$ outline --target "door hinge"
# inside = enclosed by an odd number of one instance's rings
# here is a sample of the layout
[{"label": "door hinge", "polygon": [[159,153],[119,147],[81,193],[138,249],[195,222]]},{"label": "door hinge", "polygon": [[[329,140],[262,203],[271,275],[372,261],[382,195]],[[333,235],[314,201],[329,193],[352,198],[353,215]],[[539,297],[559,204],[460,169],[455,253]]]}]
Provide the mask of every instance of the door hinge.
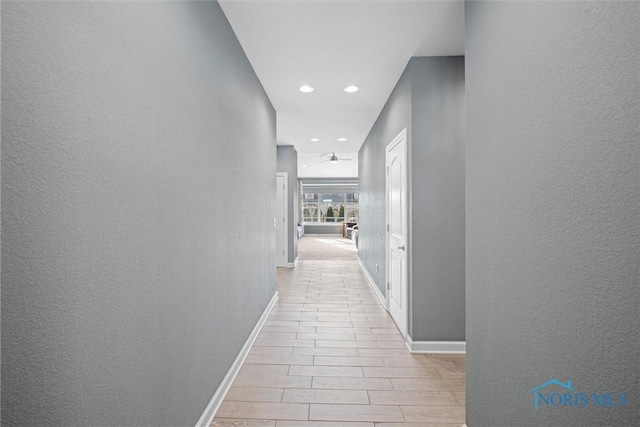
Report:
[{"label": "door hinge", "polygon": [[387,289],[390,289],[390,282],[387,282],[386,285],[387,285]]},{"label": "door hinge", "polygon": [[386,231],[389,232],[390,230],[390,226],[388,223],[386,226]]},{"label": "door hinge", "polygon": [[389,175],[390,168],[388,165],[386,168],[386,174]]}]

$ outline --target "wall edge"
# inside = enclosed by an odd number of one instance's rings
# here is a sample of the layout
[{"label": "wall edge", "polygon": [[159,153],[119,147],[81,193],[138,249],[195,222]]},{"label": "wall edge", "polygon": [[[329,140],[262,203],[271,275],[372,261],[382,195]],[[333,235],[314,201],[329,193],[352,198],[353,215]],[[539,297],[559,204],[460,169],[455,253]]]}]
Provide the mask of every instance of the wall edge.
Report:
[{"label": "wall edge", "polygon": [[381,292],[373,279],[359,257],[358,256],[357,260],[366,278],[368,283],[380,301],[383,307],[388,311],[386,303],[386,298]]},{"label": "wall edge", "polygon": [[278,292],[276,291],[245,343],[223,380],[208,404],[205,410],[194,427],[209,427],[212,423],[214,418],[243,364],[257,337],[265,323],[278,298]]}]

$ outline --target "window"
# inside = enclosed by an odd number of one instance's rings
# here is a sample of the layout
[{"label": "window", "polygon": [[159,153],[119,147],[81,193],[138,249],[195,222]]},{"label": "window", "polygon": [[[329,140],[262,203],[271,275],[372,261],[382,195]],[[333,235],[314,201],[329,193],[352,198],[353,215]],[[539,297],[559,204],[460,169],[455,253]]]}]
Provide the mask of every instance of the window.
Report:
[{"label": "window", "polygon": [[358,220],[358,193],[304,193],[303,200],[303,219],[304,223],[316,223],[357,222]]}]

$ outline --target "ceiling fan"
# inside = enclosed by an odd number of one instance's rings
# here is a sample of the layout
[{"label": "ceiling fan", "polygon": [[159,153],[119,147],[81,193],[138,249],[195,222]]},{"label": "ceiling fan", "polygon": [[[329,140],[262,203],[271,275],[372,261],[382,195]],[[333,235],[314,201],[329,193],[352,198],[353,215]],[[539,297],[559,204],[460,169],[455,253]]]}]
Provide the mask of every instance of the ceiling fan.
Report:
[{"label": "ceiling fan", "polygon": [[326,162],[328,161],[333,164],[337,163],[339,160],[342,161],[352,161],[352,159],[344,158],[338,158],[335,154],[335,152],[330,155],[332,156],[327,156],[329,157],[321,162]]}]

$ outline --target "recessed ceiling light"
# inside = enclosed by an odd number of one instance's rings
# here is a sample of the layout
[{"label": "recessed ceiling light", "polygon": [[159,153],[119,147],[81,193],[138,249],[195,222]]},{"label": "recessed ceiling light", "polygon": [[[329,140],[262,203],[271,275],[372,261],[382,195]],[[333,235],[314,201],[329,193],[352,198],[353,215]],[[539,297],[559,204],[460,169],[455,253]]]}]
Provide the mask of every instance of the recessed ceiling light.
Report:
[{"label": "recessed ceiling light", "polygon": [[345,92],[350,93],[354,93],[358,91],[359,89],[359,87],[354,85],[349,85],[342,90]]},{"label": "recessed ceiling light", "polygon": [[302,168],[306,168],[308,166],[306,165],[302,165]]},{"label": "recessed ceiling light", "polygon": [[338,140],[336,141],[343,142],[347,140],[347,138],[341,137],[336,139]]},{"label": "recessed ceiling light", "polygon": [[311,138],[310,141],[315,142],[317,142],[321,140],[318,138]]},{"label": "recessed ceiling light", "polygon": [[304,85],[299,88],[299,89],[301,92],[308,93],[314,92],[315,89],[312,87],[308,85]]}]

